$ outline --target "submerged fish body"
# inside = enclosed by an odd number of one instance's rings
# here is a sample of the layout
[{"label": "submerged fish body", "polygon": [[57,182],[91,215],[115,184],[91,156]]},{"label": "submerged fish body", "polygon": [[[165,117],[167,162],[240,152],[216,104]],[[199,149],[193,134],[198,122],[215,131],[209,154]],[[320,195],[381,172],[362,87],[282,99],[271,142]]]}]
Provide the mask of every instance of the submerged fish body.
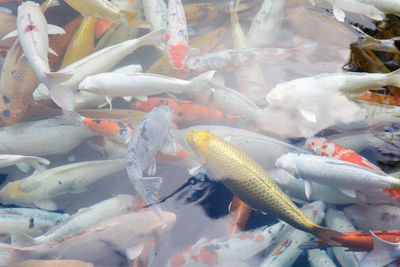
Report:
[{"label": "submerged fish body", "polygon": [[90,262],[97,266],[117,266],[126,261],[124,255],[125,251],[155,237],[155,236],[171,227],[177,219],[174,213],[161,211],[162,220],[153,211],[149,210],[143,210],[145,211],[125,214],[102,222],[88,228],[78,233],[56,240],[29,247],[20,247],[3,244],[2,249],[2,254],[0,266],[9,266],[13,263],[28,259],[44,259],[48,258],[67,259],[75,259]]},{"label": "submerged fish body", "polygon": [[156,167],[155,156],[162,146],[164,142],[168,142],[169,135],[169,131],[172,125],[173,119],[173,110],[166,106],[162,106],[155,108],[144,116],[135,129],[134,133],[131,138],[128,145],[128,150],[126,158],[126,169],[130,180],[139,194],[147,204],[154,204],[157,200],[156,194],[162,182],[160,178],[156,179],[143,178],[143,171],[147,170],[148,175],[154,175],[156,171]]},{"label": "submerged fish body", "polygon": [[123,169],[125,162],[124,158],[115,160],[93,161],[74,163],[46,170],[42,172],[37,172],[26,178],[9,183],[0,190],[0,202],[4,204],[14,204],[36,206],[48,210],[57,210],[57,205],[51,198],[67,193],[78,193],[85,192],[88,185],[105,176]]},{"label": "submerged fish body", "polygon": [[264,169],[245,153],[228,142],[204,131],[192,131],[187,134],[187,140],[190,145],[196,152],[200,161],[208,166],[222,183],[226,186],[245,203],[257,210],[273,214],[284,221],[301,230],[311,233],[324,239],[331,243],[331,236],[341,235],[340,233],[317,225],[298,208],[282,191],[264,170]]},{"label": "submerged fish body", "polygon": [[278,239],[283,234],[288,230],[287,223],[281,222],[270,226],[263,226],[252,230],[241,232],[233,236],[226,236],[210,240],[201,241],[201,239],[194,245],[177,254],[168,262],[167,267],[195,267],[218,266],[230,266],[239,261],[243,261],[256,254],[266,248]]}]

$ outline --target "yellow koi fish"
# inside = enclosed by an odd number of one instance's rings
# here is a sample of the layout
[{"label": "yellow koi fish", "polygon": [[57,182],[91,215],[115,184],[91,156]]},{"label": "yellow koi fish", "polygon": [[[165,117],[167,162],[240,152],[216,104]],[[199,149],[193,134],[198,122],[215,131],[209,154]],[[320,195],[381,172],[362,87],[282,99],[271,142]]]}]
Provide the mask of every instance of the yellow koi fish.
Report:
[{"label": "yellow koi fish", "polygon": [[92,16],[98,18],[104,18],[109,20],[117,24],[123,23],[124,22],[130,25],[138,27],[150,28],[151,24],[138,18],[137,19],[138,11],[133,11],[120,9],[112,4],[106,0],[88,0],[84,1],[78,0],[66,0],[65,2],[78,12],[85,16]]},{"label": "yellow koi fish", "polygon": [[259,164],[244,152],[230,143],[219,138],[206,131],[192,131],[187,134],[187,140],[190,145],[195,151],[201,163],[205,163],[220,181],[232,191],[234,195],[253,208],[263,212],[267,212],[276,216],[280,219],[299,229],[313,234],[331,244],[337,245],[339,244],[330,238],[343,235],[333,230],[317,225],[298,208],[285,194]]}]

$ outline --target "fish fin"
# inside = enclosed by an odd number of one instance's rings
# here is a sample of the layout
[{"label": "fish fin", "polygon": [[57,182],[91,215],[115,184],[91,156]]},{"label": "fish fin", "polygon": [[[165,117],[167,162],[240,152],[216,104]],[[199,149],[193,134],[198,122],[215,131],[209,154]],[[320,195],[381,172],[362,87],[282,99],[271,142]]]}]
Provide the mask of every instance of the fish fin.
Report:
[{"label": "fish fin", "polygon": [[32,246],[34,243],[34,238],[22,232],[17,231],[13,231],[10,236],[11,240],[11,244],[17,246],[25,247],[26,246]]},{"label": "fish fin", "polygon": [[309,121],[313,123],[316,123],[317,121],[315,112],[311,110],[303,108],[300,107],[299,110],[302,116]]},{"label": "fish fin", "polygon": [[147,102],[148,101],[148,97],[146,96],[133,96],[134,98],[141,102]]},{"label": "fish fin", "polygon": [[20,254],[18,250],[15,249],[10,247],[8,244],[4,243],[0,243],[0,266],[12,266],[11,264],[19,261],[20,256],[18,255]]},{"label": "fish fin", "polygon": [[135,10],[120,10],[119,12],[124,16],[125,20],[129,25],[142,28],[151,28],[152,26],[152,24],[137,17],[139,12]]},{"label": "fish fin", "polygon": [[57,205],[53,200],[49,199],[46,199],[42,200],[34,201],[34,204],[41,209],[48,210],[50,211],[57,210]]},{"label": "fish fin", "polygon": [[47,3],[46,7],[47,5],[47,9],[48,8],[59,6],[60,4],[58,0],[49,0]]},{"label": "fish fin", "polygon": [[13,13],[12,10],[9,9],[4,7],[0,7],[0,13],[5,13],[12,14]]},{"label": "fish fin", "polygon": [[112,110],[112,97],[106,95],[104,96],[109,106],[109,109]]},{"label": "fish fin", "polygon": [[338,242],[331,239],[334,237],[344,236],[343,235],[343,234],[337,231],[324,227],[317,225],[315,225],[312,230],[312,233],[319,238],[323,240],[333,246],[339,246],[342,245]]},{"label": "fish fin", "polygon": [[366,196],[365,194],[359,191],[356,191],[357,197],[364,202],[366,202],[367,201]]},{"label": "fish fin", "polygon": [[[135,188],[140,195],[146,203],[149,206],[153,205],[159,202],[158,196],[158,192],[163,180],[161,177],[145,177],[135,182],[134,183]],[[156,204],[155,207],[155,212],[160,216],[159,212],[156,212],[161,209]]]},{"label": "fish fin", "polygon": [[48,52],[56,56],[58,56],[58,55],[52,48],[48,47]]},{"label": "fish fin", "polygon": [[312,191],[312,182],[308,180],[303,180],[304,182],[305,194],[308,200],[310,200],[310,198]]},{"label": "fish fin", "polygon": [[75,100],[75,96],[71,89],[69,88],[56,83],[53,83],[50,87],[50,95],[52,100],[60,107],[65,110],[70,111],[74,110]]},{"label": "fish fin", "polygon": [[133,260],[137,258],[141,253],[143,250],[143,244],[142,244],[140,245],[139,245],[129,248],[125,250],[127,258],[132,261]]},{"label": "fish fin", "polygon": [[192,89],[194,91],[205,89],[205,88],[213,78],[216,72],[217,71],[212,70],[201,74],[191,81]]},{"label": "fish fin", "polygon": [[73,75],[72,73],[60,72],[50,72],[46,73],[47,77],[51,79],[53,82],[57,83],[61,83],[66,81],[70,79]]},{"label": "fish fin", "polygon": [[132,98],[132,96],[124,96],[123,99],[128,102],[131,102]]},{"label": "fish fin", "polygon": [[47,29],[49,35],[58,34],[64,34],[66,33],[64,29],[58,26],[50,24],[48,24]]},{"label": "fish fin", "polygon": [[209,239],[205,237],[200,237],[196,243],[195,244],[195,245],[198,244],[208,241],[209,241]]},{"label": "fish fin", "polygon": [[309,0],[310,3],[314,6],[315,6],[315,1],[313,0]]},{"label": "fish fin", "polygon": [[344,22],[345,18],[345,14],[343,10],[335,6],[333,6],[333,14],[336,19],[341,22]]},{"label": "fish fin", "polygon": [[12,38],[18,37],[17,30],[14,30],[7,34],[1,39],[2,41],[7,39]]},{"label": "fish fin", "polygon": [[24,162],[18,162],[20,163],[16,163],[16,167],[21,171],[27,173],[29,172],[31,166],[28,164]]},{"label": "fish fin", "polygon": [[155,159],[156,158],[153,158],[150,163],[146,170],[146,173],[151,176],[152,176],[156,173],[157,165]]},{"label": "fish fin", "polygon": [[399,243],[392,243],[384,240],[378,237],[371,231],[370,232],[373,239],[373,250],[369,252],[366,256],[363,257],[359,264],[360,267],[384,266],[400,256]]},{"label": "fish fin", "polygon": [[353,25],[350,25],[350,26],[363,35],[369,40],[374,43],[381,43],[381,41],[369,35],[360,29],[360,28]]},{"label": "fish fin", "polygon": [[203,164],[199,164],[189,169],[188,171],[190,175],[194,176],[200,172],[204,166]]},{"label": "fish fin", "polygon": [[357,198],[357,194],[355,190],[354,189],[338,188],[339,191],[345,195],[350,197],[353,198]]}]

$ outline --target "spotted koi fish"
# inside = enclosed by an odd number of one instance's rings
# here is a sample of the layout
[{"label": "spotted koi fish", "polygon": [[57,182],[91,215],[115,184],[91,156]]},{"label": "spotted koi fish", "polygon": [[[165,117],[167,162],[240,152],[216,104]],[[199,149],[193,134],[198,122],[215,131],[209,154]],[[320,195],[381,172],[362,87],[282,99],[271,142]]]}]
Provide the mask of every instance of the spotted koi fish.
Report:
[{"label": "spotted koi fish", "polygon": [[306,141],[305,146],[309,149],[313,151],[317,154],[323,156],[334,158],[352,163],[383,173],[381,169],[357,153],[347,148],[331,142],[323,138],[311,138]]},{"label": "spotted koi fish", "polygon": [[226,114],[219,110],[212,107],[207,106],[198,104],[190,101],[180,100],[171,98],[155,97],[150,97],[147,102],[131,100],[131,108],[140,110],[146,112],[150,112],[154,107],[161,106],[169,106],[174,112],[174,122],[177,123],[187,124],[216,123],[221,122],[236,125],[240,122],[240,118],[232,115]]},{"label": "spotted koi fish", "polygon": [[179,70],[183,68],[185,64],[188,54],[190,48],[189,45],[189,41],[188,32],[185,13],[181,0],[168,0],[168,26],[166,38],[166,42],[168,51],[168,56],[171,64],[175,69]]}]

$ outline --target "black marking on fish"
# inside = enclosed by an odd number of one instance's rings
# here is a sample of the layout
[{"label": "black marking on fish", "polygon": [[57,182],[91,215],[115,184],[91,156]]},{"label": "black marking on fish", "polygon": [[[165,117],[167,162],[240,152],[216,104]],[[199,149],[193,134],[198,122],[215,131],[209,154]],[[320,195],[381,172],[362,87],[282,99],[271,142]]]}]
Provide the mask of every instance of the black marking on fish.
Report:
[{"label": "black marking on fish", "polygon": [[34,220],[32,217],[29,221],[29,229],[35,228],[34,227]]},{"label": "black marking on fish", "polygon": [[128,160],[126,164],[127,166],[128,167],[133,167],[135,164],[136,166],[135,161],[129,160],[129,162]]},{"label": "black marking on fish", "polygon": [[63,183],[60,181],[58,181],[58,184],[61,185]]},{"label": "black marking on fish", "polygon": [[101,124],[101,120],[93,120],[93,122],[97,124]]},{"label": "black marking on fish", "polygon": [[400,50],[400,39],[396,39],[395,41],[394,39],[394,44],[397,49]]},{"label": "black marking on fish", "polygon": [[147,134],[147,130],[145,126],[144,126],[141,131],[140,133],[140,137],[144,139],[145,141],[149,141],[149,138]]},{"label": "black marking on fish", "polygon": [[5,95],[3,95],[2,98],[4,103],[7,104],[10,102],[7,96]]},{"label": "black marking on fish", "polygon": [[9,110],[7,109],[3,111],[2,114],[4,117],[10,117],[11,114]]},{"label": "black marking on fish", "polygon": [[179,112],[177,113],[178,117],[183,117],[183,113],[181,112]]}]

